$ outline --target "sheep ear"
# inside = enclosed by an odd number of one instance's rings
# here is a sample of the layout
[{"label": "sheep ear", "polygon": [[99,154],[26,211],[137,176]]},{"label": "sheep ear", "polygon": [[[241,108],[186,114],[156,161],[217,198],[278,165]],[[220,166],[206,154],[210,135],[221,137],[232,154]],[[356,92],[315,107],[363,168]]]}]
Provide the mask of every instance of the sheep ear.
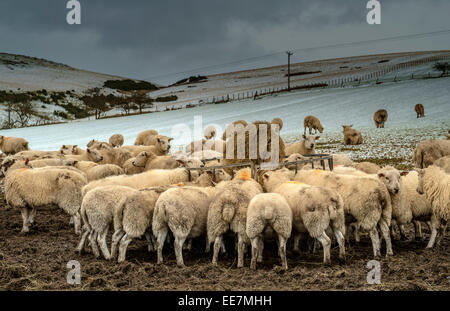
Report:
[{"label": "sheep ear", "polygon": [[382,178],[382,177],[386,176],[382,173],[378,173],[378,177]]},{"label": "sheep ear", "polygon": [[158,136],[157,141],[159,143],[161,141],[159,137]]},{"label": "sheep ear", "polygon": [[306,139],[306,135],[304,133],[302,136],[303,139]]},{"label": "sheep ear", "polygon": [[179,159],[176,160],[179,164],[184,165],[185,164],[184,160]]},{"label": "sheep ear", "polygon": [[169,138],[168,140],[169,142],[173,140],[173,138]]},{"label": "sheep ear", "polygon": [[28,159],[30,158],[26,158],[25,163],[25,165],[28,165],[30,160]]},{"label": "sheep ear", "polygon": [[315,139],[316,140],[320,139],[320,136],[316,136]]},{"label": "sheep ear", "polygon": [[404,171],[400,173],[401,176],[405,176],[409,174],[409,172],[408,171]]},{"label": "sheep ear", "polygon": [[74,145],[73,147],[74,149],[78,147],[78,145]]},{"label": "sheep ear", "polygon": [[64,145],[62,145],[62,149],[66,149],[66,146]]},{"label": "sheep ear", "polygon": [[91,152],[89,148],[86,150],[88,154],[89,153]]},{"label": "sheep ear", "polygon": [[60,150],[60,153],[63,154],[64,154],[63,150]]}]

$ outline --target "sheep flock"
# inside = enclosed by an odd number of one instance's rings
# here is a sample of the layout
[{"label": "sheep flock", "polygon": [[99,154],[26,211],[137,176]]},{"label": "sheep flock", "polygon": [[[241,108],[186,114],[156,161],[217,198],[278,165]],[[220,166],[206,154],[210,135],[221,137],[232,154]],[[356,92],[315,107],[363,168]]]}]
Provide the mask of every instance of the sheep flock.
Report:
[{"label": "sheep flock", "polygon": [[[272,242],[276,243],[282,269],[288,269],[289,261],[285,254],[290,247],[296,253],[301,252],[300,241],[305,241],[315,249],[322,247],[324,264],[346,261],[346,249],[367,235],[375,258],[395,256],[396,250],[392,240],[406,240],[405,226],[414,225],[415,239],[424,239],[423,224],[430,229],[427,248],[438,247],[443,240],[450,218],[450,139],[425,140],[417,144],[413,158],[416,168],[411,171],[400,171],[390,166],[381,167],[369,162],[355,162],[345,154],[333,154],[334,169],[311,164],[283,165],[270,169],[263,166],[265,160],[259,157],[251,160],[247,142],[253,138],[251,132],[244,135],[246,149],[244,159],[225,159],[228,149],[237,147],[237,143],[226,144],[233,136],[218,133],[214,127],[205,127],[204,140],[194,141],[178,152],[171,152],[171,138],[150,129],[138,134],[134,145],[125,146],[122,134],[114,134],[107,143],[91,139],[85,148],[68,144],[55,151],[31,150],[24,138],[0,136],[2,188],[8,206],[21,212],[22,226],[21,234],[28,239],[39,239],[37,235],[31,235],[41,208],[49,205],[63,210],[79,238],[79,243],[66,250],[104,260],[123,262],[127,260],[127,247],[134,239],[145,239],[148,251],[157,253],[157,264],[164,264],[164,254],[173,249],[178,266],[184,266],[183,252],[189,252],[195,239],[201,241],[205,254],[211,258],[211,265],[219,265],[221,256],[235,256],[238,269],[245,266],[245,256],[249,258],[249,267],[254,270],[263,260],[264,243]],[[315,149],[320,136],[311,136],[311,132],[323,132],[324,128],[317,117],[309,116],[305,119],[303,140],[287,145],[280,136],[283,124],[282,120],[248,122],[241,120],[234,122],[244,128],[251,123],[257,126],[259,134],[263,125],[277,125],[278,131],[269,132],[269,143],[276,139],[279,149],[279,163],[303,160],[317,153]],[[344,125],[343,144],[364,144],[361,133],[350,125]],[[387,119],[387,111],[381,110],[374,114],[375,125],[381,132]],[[330,248],[334,245],[339,248],[339,258],[332,258]],[[424,117],[423,106],[415,107],[418,117]],[[232,239],[234,248],[224,242],[225,238]],[[305,135],[308,127],[310,136]]]}]

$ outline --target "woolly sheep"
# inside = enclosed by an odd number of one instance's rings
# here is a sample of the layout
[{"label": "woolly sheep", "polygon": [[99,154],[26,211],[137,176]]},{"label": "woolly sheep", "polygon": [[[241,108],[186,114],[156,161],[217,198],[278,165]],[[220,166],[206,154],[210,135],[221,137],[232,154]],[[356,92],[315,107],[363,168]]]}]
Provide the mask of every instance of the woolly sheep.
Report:
[{"label": "woolly sheep", "polygon": [[138,134],[135,141],[134,145],[143,145],[146,139],[151,136],[155,136],[159,134],[158,133],[156,130],[147,130]]},{"label": "woolly sheep", "polygon": [[103,157],[103,160],[98,163],[103,164],[114,164],[123,167],[124,163],[128,160],[133,157],[133,153],[125,149],[119,148],[115,148],[103,146],[99,149],[98,149]]},{"label": "woolly sheep", "polygon": [[[93,181],[91,182],[83,188],[83,196],[89,191],[97,187],[111,185],[116,185],[127,186],[136,189],[141,189],[158,186],[176,184],[188,181],[188,171],[184,168],[176,168],[178,169],[166,170],[152,170],[134,175],[129,175],[113,176],[100,180]],[[192,179],[195,180],[198,176],[198,172],[191,172]]]},{"label": "woolly sheep", "polygon": [[304,118],[304,135],[306,135],[306,130],[308,127],[309,131],[309,135],[311,135],[313,129],[314,131],[314,135],[318,130],[321,134],[323,131],[323,127],[320,122],[319,119],[314,116],[310,115]]},{"label": "woolly sheep", "polygon": [[217,265],[218,258],[220,247],[223,241],[223,235],[229,231],[233,232],[237,236],[238,246],[238,267],[243,267],[244,251],[245,245],[250,243],[245,230],[247,212],[247,208],[250,201],[255,195],[262,192],[262,188],[256,181],[251,178],[249,169],[243,169],[238,172],[232,181],[219,183],[216,187],[217,193],[209,208],[207,219],[207,228],[208,244],[214,243],[214,250],[212,264]]},{"label": "woolly sheep", "polygon": [[[140,173],[144,172],[145,167],[136,167],[133,163],[136,159],[136,157],[133,157],[124,162],[123,167],[125,174],[128,175],[140,174]],[[144,153],[145,153],[145,151],[144,151],[139,154]]]},{"label": "woolly sheep", "polygon": [[18,160],[13,157],[9,156],[2,161],[1,168],[1,175],[6,176],[10,172],[22,168],[31,168],[52,167],[54,168],[59,167],[77,170],[71,167],[60,159],[46,159],[29,161],[28,159],[24,160]]},{"label": "woolly sheep", "polygon": [[123,135],[119,134],[113,134],[109,139],[109,143],[112,147],[117,148],[122,146],[124,142],[124,138]]},{"label": "woolly sheep", "polygon": [[78,145],[62,145],[60,149],[59,150],[61,154],[66,155],[81,155],[85,153],[86,151],[78,147]]},{"label": "woolly sheep", "polygon": [[389,228],[391,223],[392,211],[390,196],[385,186],[378,180],[365,177],[345,175],[339,175],[331,172],[318,170],[301,170],[297,174],[294,180],[317,186],[325,187],[334,190],[341,195],[344,202],[344,210],[347,218],[352,219],[352,222],[356,222],[356,228],[370,233],[375,258],[380,255],[380,243],[377,228],[378,223],[386,243],[386,251],[387,255],[393,255],[392,248],[389,232]]},{"label": "woolly sheep", "polygon": [[29,150],[28,144],[29,144],[24,138],[10,137],[0,136],[0,148],[3,153],[7,155],[19,153],[18,152]]},{"label": "woolly sheep", "polygon": [[369,162],[360,162],[358,163],[353,163],[355,164],[351,166],[358,170],[359,170],[368,174],[375,174],[382,168],[376,164]]},{"label": "woolly sheep", "polygon": [[425,168],[431,165],[438,159],[442,157],[450,155],[450,140],[443,140],[437,139],[435,140],[425,140],[420,142],[415,149],[413,155],[413,161],[417,168]]},{"label": "woolly sheep", "polygon": [[440,158],[433,163],[433,165],[440,167],[448,174],[450,174],[450,155],[445,157]]},{"label": "woolly sheep", "polygon": [[101,162],[103,159],[103,157],[99,150],[92,149],[92,150],[88,148],[84,154],[80,155],[69,155],[65,156],[65,159],[70,160],[87,161],[91,161],[97,163],[97,162]]},{"label": "woolly sheep", "polygon": [[19,152],[14,155],[15,158],[18,159],[24,160],[29,159],[30,161],[40,159],[54,158],[58,158],[61,157],[61,153],[58,151],[45,151],[33,150],[29,150],[27,151],[23,151]]},{"label": "woolly sheep", "polygon": [[[298,161],[307,160],[308,158],[298,153],[294,153],[288,156],[284,161],[284,163],[296,162]],[[294,164],[286,165],[285,167],[289,169],[300,169],[306,165],[306,163],[302,163],[304,164]]]},{"label": "woolly sheep", "polygon": [[283,270],[288,268],[286,256],[286,243],[291,234],[292,228],[292,222],[293,218],[291,209],[284,197],[275,193],[262,193],[253,197],[249,204],[247,211],[246,233],[251,242],[252,248],[251,269],[256,269],[256,263],[259,253],[262,253],[261,247],[266,236],[272,238],[275,234],[278,238],[278,252],[281,258]]},{"label": "woolly sheep", "polygon": [[377,128],[384,128],[384,125],[388,118],[388,113],[385,109],[381,109],[377,111],[376,111],[374,115],[374,121]]},{"label": "woolly sheep", "polygon": [[5,187],[5,196],[6,200],[11,207],[21,209],[23,221],[23,225],[22,232],[29,232],[29,228],[34,222],[34,217],[36,213],[36,208],[52,204],[56,205],[72,216],[74,216],[75,224],[75,232],[79,234],[80,226],[80,216],[79,211],[82,199],[81,192],[81,188],[87,184],[86,177],[76,171],[59,168],[45,167],[34,169],[19,169],[9,173],[4,181]]},{"label": "woolly sheep", "polygon": [[301,233],[307,232],[310,236],[319,240],[323,246],[324,252],[324,263],[330,263],[330,253],[331,241],[325,232],[328,227],[331,227],[335,235],[339,245],[339,258],[345,259],[345,226],[344,203],[342,198],[337,191],[323,187],[307,185],[303,183],[290,181],[289,172],[285,169],[280,170],[265,172],[260,179],[266,192],[273,192],[282,195],[287,201],[293,213],[293,227],[295,232],[294,241],[294,250],[298,252],[298,243]]},{"label": "woolly sheep", "polygon": [[96,180],[103,179],[110,176],[115,176],[124,174],[124,170],[120,167],[116,165],[112,164],[106,164],[102,165],[97,165],[92,167],[86,171],[86,175],[88,180],[88,182]]},{"label": "woolly sheep", "polygon": [[137,145],[133,146],[124,146],[119,149],[124,149],[129,151],[135,156],[141,152],[144,151],[148,151],[152,152],[156,155],[160,156],[169,154],[170,149],[170,141],[174,139],[172,138],[161,135],[157,135],[156,138],[157,141],[155,145],[147,146],[141,146]]},{"label": "woolly sheep", "polygon": [[101,142],[94,139],[88,142],[87,147],[88,148],[93,149],[97,149],[104,148],[108,146],[111,148],[114,148],[107,142]]},{"label": "woolly sheep", "polygon": [[180,163],[171,156],[158,156],[151,152],[145,152],[145,151],[138,154],[135,159],[132,163],[133,166],[140,168],[144,168],[143,172],[153,169],[173,169],[179,167]]},{"label": "woolly sheep", "polygon": [[290,145],[286,146],[285,151],[286,155],[293,155],[291,154],[297,153],[302,155],[309,154],[315,154],[315,149],[316,141],[321,137],[319,136],[308,136],[304,135],[302,136],[303,140]]},{"label": "woolly sheep", "polygon": [[215,138],[217,136],[217,132],[216,128],[212,125],[208,125],[204,130],[204,137],[208,140]]},{"label": "woolly sheep", "polygon": [[416,104],[414,108],[417,115],[417,118],[425,117],[424,112],[424,106],[421,104]]},{"label": "woolly sheep", "polygon": [[158,265],[163,262],[162,250],[169,228],[173,234],[175,239],[174,244],[175,253],[178,266],[184,266],[182,251],[185,240],[200,237],[206,232],[206,226],[208,210],[215,193],[215,187],[189,187],[183,187],[171,188],[161,194],[156,203],[153,215],[152,227],[153,233],[156,238]]},{"label": "woolly sheep", "polygon": [[344,145],[358,145],[363,143],[363,139],[360,131],[357,130],[352,128],[353,125],[343,125],[344,139]]},{"label": "woolly sheep", "polygon": [[284,124],[281,118],[275,117],[277,118],[272,119],[271,123],[273,124],[277,124],[279,127],[279,131],[281,131],[283,127]]},{"label": "woolly sheep", "polygon": [[439,245],[442,238],[446,231],[446,228],[450,219],[450,175],[446,174],[444,170],[436,166],[432,165],[425,169],[419,169],[419,178],[417,190],[418,194],[424,194],[432,206],[431,228],[432,230],[430,239],[427,248],[432,248],[436,242]]}]

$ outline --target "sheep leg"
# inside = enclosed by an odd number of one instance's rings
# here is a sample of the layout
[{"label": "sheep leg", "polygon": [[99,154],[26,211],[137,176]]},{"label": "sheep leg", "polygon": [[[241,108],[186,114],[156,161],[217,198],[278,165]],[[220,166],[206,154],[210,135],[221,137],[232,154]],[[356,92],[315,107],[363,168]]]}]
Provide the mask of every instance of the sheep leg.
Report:
[{"label": "sheep leg", "polygon": [[206,236],[205,252],[205,253],[209,253],[210,251],[210,245],[208,237]]},{"label": "sheep leg", "polygon": [[380,242],[377,228],[376,227],[371,230],[370,231],[369,233],[372,243],[374,255],[375,258],[379,256],[381,256],[380,247]]},{"label": "sheep leg", "polygon": [[389,227],[383,218],[379,222],[379,226],[386,244],[386,256],[391,255],[393,255],[392,245],[390,236],[390,232]]},{"label": "sheep leg", "polygon": [[220,250],[221,254],[226,254],[226,250],[225,245],[223,241],[223,238],[221,241],[221,246]]},{"label": "sheep leg", "polygon": [[29,228],[29,209],[26,207],[25,207],[21,209],[21,213],[23,221],[23,225],[22,230],[21,232],[26,233],[28,233],[30,229]]},{"label": "sheep leg", "polygon": [[219,252],[221,248],[222,243],[223,243],[222,239],[223,239],[222,235],[221,235],[217,237],[216,238],[214,242],[213,253],[213,257],[212,264],[216,266],[217,266],[217,264]]},{"label": "sheep leg", "polygon": [[333,230],[333,231],[339,246],[339,258],[344,259],[345,259],[345,240],[344,236],[340,230],[336,229]]},{"label": "sheep leg", "polygon": [[79,212],[77,212],[73,217],[74,224],[75,234],[79,235],[81,232],[81,216]]},{"label": "sheep leg", "polygon": [[264,246],[264,242],[262,238],[260,238],[259,241],[258,254],[257,261],[258,263],[262,263],[263,261],[263,254]]},{"label": "sheep leg", "polygon": [[356,243],[359,243],[360,241],[360,237],[358,228],[355,223],[350,225],[353,227],[354,231],[354,235]]},{"label": "sheep leg", "polygon": [[84,248],[85,248],[86,243],[86,239],[90,232],[91,231],[87,228],[84,228],[84,232],[83,232],[79,243],[76,249],[76,251],[80,254],[82,253]]},{"label": "sheep leg", "polygon": [[106,240],[108,232],[109,227],[107,226],[103,231],[98,234],[97,240],[99,244],[100,248],[105,259],[109,260],[110,258],[111,260],[111,255],[108,249]]},{"label": "sheep leg", "polygon": [[406,236],[404,226],[403,224],[399,225],[398,226],[400,233],[400,239],[403,241],[409,240],[408,239]]},{"label": "sheep leg", "polygon": [[129,244],[132,240],[126,233],[120,241],[119,250],[118,262],[120,263],[125,261],[126,255],[126,251]]},{"label": "sheep leg", "polygon": [[69,221],[69,225],[73,225],[74,224],[74,220],[73,216],[71,216]]},{"label": "sheep leg", "polygon": [[298,233],[295,233],[294,236],[293,245],[294,243],[293,248],[293,252],[298,253],[300,253],[299,247],[300,241],[300,237],[302,236]]},{"label": "sheep leg", "polygon": [[32,208],[31,213],[29,213],[29,215],[28,222],[31,224],[29,225],[33,225],[35,221],[36,212],[36,208]]},{"label": "sheep leg", "polygon": [[251,240],[252,251],[251,252],[251,261],[250,268],[254,270],[256,269],[256,264],[259,251],[260,242],[259,241],[259,237],[257,236]]},{"label": "sheep leg", "polygon": [[188,243],[184,244],[183,246],[183,250],[191,251],[192,247],[192,239],[190,239],[189,238]]},{"label": "sheep leg", "polygon": [[279,253],[282,263],[282,265],[283,269],[287,270],[288,268],[286,254],[286,245],[287,239],[280,235],[278,235],[279,247]]},{"label": "sheep leg", "polygon": [[125,233],[123,230],[119,229],[114,232],[112,236],[111,247],[111,258],[116,258],[117,254],[118,247],[117,246],[125,234]]},{"label": "sheep leg", "polygon": [[418,240],[422,240],[423,238],[423,234],[421,229],[421,225],[420,221],[415,220],[413,221],[415,233],[415,239]]},{"label": "sheep leg", "polygon": [[156,245],[157,247],[157,264],[162,264],[163,262],[162,250],[164,245],[164,243],[168,234],[168,228],[166,227],[164,227],[160,229],[157,235]]},{"label": "sheep leg", "polygon": [[[242,268],[244,265],[244,251],[245,245],[243,237],[242,238],[241,234],[238,234],[238,262],[237,266],[238,268]],[[255,259],[256,261],[256,258]]]},{"label": "sheep leg", "polygon": [[100,257],[100,255],[97,243],[97,237],[98,233],[93,230],[92,230],[89,235],[89,239],[93,253],[95,257],[96,258]]},{"label": "sheep leg", "polygon": [[153,242],[152,234],[149,232],[145,232],[145,237],[148,244],[148,252],[152,252],[154,250],[153,245],[154,245]]},{"label": "sheep leg", "polygon": [[174,245],[177,264],[180,267],[185,267],[182,254],[183,246],[184,243],[186,239],[185,237],[180,237],[176,236],[175,239]]},{"label": "sheep leg", "polygon": [[325,232],[323,232],[322,235],[317,238],[321,243],[322,244],[324,257],[323,262],[325,264],[329,264],[331,261],[330,257],[331,241],[329,237],[327,236]]},{"label": "sheep leg", "polygon": [[438,233],[439,224],[439,220],[437,219],[435,215],[433,215],[431,221],[431,234],[429,242],[426,248],[433,248],[435,243],[436,238]]},{"label": "sheep leg", "polygon": [[447,222],[443,223],[441,221],[441,224],[438,230],[438,233],[436,241],[436,245],[439,246],[443,237],[444,237],[446,232]]}]

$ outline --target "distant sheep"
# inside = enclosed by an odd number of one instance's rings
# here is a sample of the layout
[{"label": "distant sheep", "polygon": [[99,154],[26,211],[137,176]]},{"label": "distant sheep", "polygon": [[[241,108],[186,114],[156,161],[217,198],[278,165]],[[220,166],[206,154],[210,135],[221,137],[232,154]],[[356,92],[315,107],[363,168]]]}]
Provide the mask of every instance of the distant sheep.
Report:
[{"label": "distant sheep", "polygon": [[360,131],[357,130],[352,128],[353,125],[343,125],[344,139],[344,145],[358,145],[363,143],[363,138]]},{"label": "distant sheep", "polygon": [[124,142],[124,138],[123,135],[119,134],[113,134],[109,139],[109,143],[112,147],[117,148],[122,146]]},{"label": "distant sheep", "polygon": [[119,149],[124,149],[129,151],[135,156],[141,152],[144,151],[148,151],[152,152],[156,155],[160,156],[169,154],[170,148],[170,141],[174,139],[172,138],[161,135],[156,135],[156,143],[155,145],[147,146],[138,145],[132,146],[124,146]]},{"label": "distant sheep", "polygon": [[208,210],[215,193],[215,187],[192,187],[188,186],[169,189],[161,194],[156,203],[153,215],[152,227],[153,233],[156,238],[157,254],[157,264],[163,263],[162,249],[169,230],[170,229],[175,239],[174,244],[175,253],[178,266],[184,266],[182,251],[184,243],[187,239],[191,239],[199,237],[206,233],[206,226]]},{"label": "distant sheep", "polygon": [[384,128],[384,125],[388,118],[388,114],[387,110],[383,109],[379,109],[381,110],[376,111],[374,115],[374,121],[377,128]]},{"label": "distant sheep", "polygon": [[139,145],[144,145],[145,142],[149,137],[158,135],[158,132],[155,130],[148,130],[141,132],[137,135],[134,145],[138,146]]},{"label": "distant sheep", "polygon": [[424,106],[421,104],[416,104],[414,110],[415,108],[416,115],[417,113],[417,118],[425,117],[424,110]]},{"label": "distant sheep", "polygon": [[308,154],[315,154],[315,150],[316,142],[320,137],[321,136],[308,136],[304,135],[302,136],[303,140],[302,141],[294,143],[295,144],[287,145],[285,148],[285,152],[288,156],[293,154],[296,153],[303,155]]},{"label": "distant sheep", "polygon": [[437,139],[435,140],[425,140],[420,142],[415,149],[413,155],[413,161],[417,168],[425,168],[433,164],[437,159],[450,155],[450,140],[445,140]]},{"label": "distant sheep", "polygon": [[85,150],[82,149],[77,146],[79,145],[62,145],[60,149],[60,153],[64,155],[81,155],[85,153]]},{"label": "distant sheep", "polygon": [[19,152],[29,150],[28,144],[29,144],[24,138],[10,137],[0,136],[0,148],[3,153],[7,155],[15,154]]},{"label": "distant sheep", "polygon": [[138,168],[143,168],[143,171],[147,171],[153,169],[172,169],[180,167],[180,163],[171,156],[156,156],[153,152],[145,152],[145,151],[138,154],[135,159],[132,163],[132,165]]},{"label": "distant sheep", "polygon": [[30,228],[33,223],[37,208],[52,204],[56,205],[72,216],[74,216],[75,224],[75,232],[79,234],[80,228],[80,216],[79,211],[82,199],[81,188],[86,185],[87,181],[85,176],[75,171],[67,169],[45,167],[34,169],[19,169],[9,173],[4,181],[5,187],[5,196],[6,200],[11,207],[21,209],[23,221],[22,232],[29,232]]},{"label": "distant sheep", "polygon": [[261,176],[261,181],[266,191],[280,194],[286,199],[293,213],[294,243],[294,250],[298,250],[298,242],[301,233],[307,233],[312,237],[318,239],[322,244],[324,251],[323,263],[330,263],[330,251],[331,241],[325,232],[330,226],[337,239],[340,251],[338,256],[343,259],[345,256],[345,226],[344,203],[342,198],[337,191],[323,187],[307,185],[301,182],[296,182],[290,181],[289,175],[289,171],[285,169],[266,172]]},{"label": "distant sheep", "polygon": [[310,115],[304,118],[304,135],[306,135],[306,130],[308,127],[309,131],[309,135],[311,135],[313,130],[315,135],[316,134],[318,130],[321,133],[323,133],[323,127],[320,122],[319,119],[314,116]]},{"label": "distant sheep", "polygon": [[444,170],[436,166],[433,165],[425,169],[421,169],[419,172],[419,180],[417,190],[418,194],[424,194],[431,204],[432,208],[431,227],[432,230],[430,239],[427,248],[432,248],[436,242],[439,245],[446,231],[446,228],[450,219],[450,175],[446,174]]},{"label": "distant sheep", "polygon": [[256,263],[258,258],[258,254],[262,252],[261,247],[266,236],[270,238],[278,237],[278,253],[281,258],[283,270],[288,268],[286,256],[286,242],[291,235],[292,227],[292,211],[288,203],[284,197],[279,194],[273,193],[262,193],[256,195],[250,202],[247,211],[246,233],[251,242],[252,248],[251,269],[256,269]]}]

